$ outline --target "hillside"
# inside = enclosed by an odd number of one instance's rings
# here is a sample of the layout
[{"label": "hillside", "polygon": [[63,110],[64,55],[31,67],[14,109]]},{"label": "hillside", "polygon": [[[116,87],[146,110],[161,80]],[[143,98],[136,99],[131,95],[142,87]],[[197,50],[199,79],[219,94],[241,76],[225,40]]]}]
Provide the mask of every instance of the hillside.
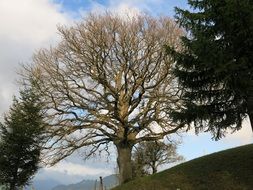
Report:
[{"label": "hillside", "polygon": [[184,163],[154,175],[149,176],[142,178],[137,179],[121,186],[113,189],[114,190],[183,190],[252,190],[253,184],[253,144],[243,146],[223,151],[198,158]]}]

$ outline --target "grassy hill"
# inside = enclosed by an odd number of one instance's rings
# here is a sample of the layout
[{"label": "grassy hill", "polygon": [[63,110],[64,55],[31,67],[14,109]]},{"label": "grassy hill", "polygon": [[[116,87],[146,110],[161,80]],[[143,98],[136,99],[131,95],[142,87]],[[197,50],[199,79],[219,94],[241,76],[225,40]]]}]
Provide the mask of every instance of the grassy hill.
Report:
[{"label": "grassy hill", "polygon": [[142,178],[137,179],[121,186],[113,189],[114,190],[253,190],[253,144],[249,145],[243,146],[223,151],[198,158],[184,163],[154,175],[149,176]]}]

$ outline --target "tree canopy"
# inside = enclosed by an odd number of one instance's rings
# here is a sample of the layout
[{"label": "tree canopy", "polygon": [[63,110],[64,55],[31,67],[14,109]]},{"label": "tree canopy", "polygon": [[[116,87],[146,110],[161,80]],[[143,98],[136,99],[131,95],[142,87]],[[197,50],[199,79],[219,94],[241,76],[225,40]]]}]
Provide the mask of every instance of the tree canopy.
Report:
[{"label": "tree canopy", "polygon": [[148,142],[142,142],[135,147],[133,154],[133,164],[135,167],[137,177],[139,173],[139,175],[142,176],[146,174],[152,174],[157,173],[159,165],[160,166],[166,164],[178,162],[184,160],[184,158],[177,153],[178,143],[174,142],[173,143],[165,144],[164,142],[158,141],[152,141]]},{"label": "tree canopy", "polygon": [[34,62],[30,67],[26,67],[27,76],[36,82],[37,90],[46,106],[47,132],[52,139],[48,147],[49,151],[47,157],[52,164],[70,155],[80,148],[86,147],[87,157],[101,150],[108,150],[108,146],[111,142],[116,146],[118,154],[118,163],[122,183],[132,178],[131,163],[131,152],[134,144],[144,141],[151,141],[161,139],[167,135],[177,132],[182,126],[177,123],[173,122],[169,114],[178,104],[179,92],[171,71],[174,62],[171,57],[166,54],[165,45],[170,44],[180,49],[180,38],[182,32],[174,21],[166,17],[155,18],[148,15],[138,15],[134,17],[123,17],[109,13],[99,15],[89,15],[81,22],[72,27],[58,27],[62,38],[58,46],[48,49],[43,49],[34,55]]},{"label": "tree canopy", "polygon": [[174,119],[190,124],[193,123],[197,132],[201,130],[212,132],[215,139],[221,138],[228,129],[237,130],[241,129],[243,119],[249,116],[253,130],[253,26],[253,1],[249,0],[226,0],[222,1],[218,0],[188,0],[189,4],[191,5],[192,11],[176,8],[176,17],[177,21],[187,32],[187,36],[182,37],[182,41],[185,49],[179,53],[170,47],[168,53],[172,55],[177,63],[176,68],[174,71],[183,90],[182,101],[183,105],[181,110],[174,112]]},{"label": "tree canopy", "polygon": [[26,89],[21,91],[21,95],[20,99],[15,98],[9,112],[6,116],[3,123],[0,123],[0,184],[3,184],[11,190],[15,190],[28,184],[31,179],[39,167],[40,156],[41,148],[40,143],[42,142],[43,120],[43,115],[41,111],[41,104],[39,103],[39,99],[32,90]]}]

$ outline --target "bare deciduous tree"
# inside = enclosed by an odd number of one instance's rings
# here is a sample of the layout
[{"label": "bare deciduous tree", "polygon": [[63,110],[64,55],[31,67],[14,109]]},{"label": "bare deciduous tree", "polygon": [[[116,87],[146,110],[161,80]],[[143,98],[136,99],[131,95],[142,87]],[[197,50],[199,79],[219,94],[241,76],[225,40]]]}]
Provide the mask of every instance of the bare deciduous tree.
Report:
[{"label": "bare deciduous tree", "polygon": [[107,150],[110,141],[116,146],[118,155],[117,164],[118,162],[121,184],[132,178],[131,163],[131,152],[134,145],[143,141],[150,141],[157,140],[177,131],[181,126],[172,122],[169,115],[170,109],[176,107],[178,102],[178,90],[171,72],[173,62],[171,58],[166,55],[164,45],[171,45],[180,47],[180,36],[182,32],[172,20],[166,17],[156,18],[146,15],[141,15],[134,17],[121,17],[108,13],[101,15],[90,15],[82,22],[72,27],[58,27],[63,40],[54,48],[40,50],[34,57],[34,64],[26,69],[26,76],[34,80],[43,100],[47,106],[48,133],[52,138],[48,143],[50,150],[48,155],[52,162],[55,163],[71,154],[78,149],[84,147],[90,147],[87,157],[100,150]]},{"label": "bare deciduous tree", "polygon": [[140,174],[148,174],[153,173],[151,174],[157,173],[157,171],[158,167],[165,164],[178,162],[184,160],[183,156],[178,155],[177,150],[178,143],[173,142],[175,143],[166,144],[163,142],[157,141],[154,141],[150,142],[142,142],[136,146],[136,148],[133,153],[133,163],[137,165],[135,168],[139,169]]}]

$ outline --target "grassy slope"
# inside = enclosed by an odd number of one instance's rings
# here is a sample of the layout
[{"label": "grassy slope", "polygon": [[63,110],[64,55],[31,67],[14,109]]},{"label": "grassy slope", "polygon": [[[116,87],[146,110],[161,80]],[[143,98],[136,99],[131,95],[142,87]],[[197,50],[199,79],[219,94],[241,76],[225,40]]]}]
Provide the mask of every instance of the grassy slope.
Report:
[{"label": "grassy slope", "polygon": [[201,157],[179,165],[172,168],[159,173],[132,181],[119,187],[112,189],[115,190],[253,190],[253,144],[243,146],[227,150]]}]

